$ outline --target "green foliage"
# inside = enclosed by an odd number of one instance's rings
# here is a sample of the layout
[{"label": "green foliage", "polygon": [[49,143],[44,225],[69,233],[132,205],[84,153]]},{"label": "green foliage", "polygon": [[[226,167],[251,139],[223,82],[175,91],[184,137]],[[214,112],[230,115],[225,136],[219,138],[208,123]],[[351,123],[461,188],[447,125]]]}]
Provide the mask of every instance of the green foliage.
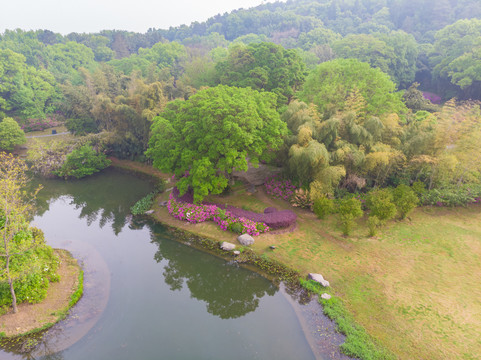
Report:
[{"label": "green foliage", "polygon": [[314,200],[313,207],[312,206],[313,211],[319,219],[324,219],[329,215],[333,213],[335,209],[335,205],[333,200],[325,196],[322,196]]},{"label": "green foliage", "polygon": [[53,102],[59,98],[53,77],[48,71],[41,69],[38,70],[31,66],[27,65],[25,57],[10,50],[0,50],[0,112],[15,114],[24,117],[36,117],[45,118],[45,113],[53,110]]},{"label": "green foliage", "polygon": [[106,158],[105,154],[98,152],[89,144],[85,144],[79,148],[75,149],[67,155],[66,160],[60,168],[53,173],[60,177],[68,178],[72,177],[76,178],[80,178],[91,175],[109,166],[111,162]]},{"label": "green foliage", "polygon": [[134,215],[141,215],[143,214],[151,208],[156,194],[155,192],[152,192],[136,202],[130,209],[131,213]]},{"label": "green foliage", "polygon": [[465,206],[471,203],[481,203],[481,184],[466,184],[459,186],[454,186],[442,187],[425,191],[422,197],[422,203],[426,205],[443,206],[453,207],[454,206]]},{"label": "green foliage", "polygon": [[177,101],[171,102],[161,116],[154,118],[151,131],[152,134],[146,154],[153,159],[153,165],[165,172],[174,172],[179,181],[177,186],[182,195],[190,186],[194,191],[194,201],[200,201],[210,193],[219,194],[227,187],[229,174],[234,170],[248,170],[247,157],[255,167],[260,158],[265,158],[269,150],[277,149],[282,143],[282,137],[286,132],[286,127],[276,111],[275,95],[267,92],[260,93],[254,90],[223,86],[218,86],[213,88],[203,89],[186,101]]},{"label": "green foliage", "polygon": [[356,323],[354,319],[342,302],[341,298],[332,295],[329,300],[321,299],[321,294],[329,291],[322,287],[317,283],[312,280],[299,279],[301,286],[319,296],[319,301],[322,305],[324,313],[337,324],[338,331],[346,336],[345,342],[340,347],[343,353],[353,358],[376,360],[393,360],[395,357],[373,339],[369,335],[363,327]]},{"label": "green foliage", "polygon": [[367,221],[368,229],[369,229],[368,234],[369,237],[372,237],[377,235],[379,227],[383,224],[382,223],[376,215],[369,216],[369,217]]},{"label": "green foliage", "polygon": [[405,103],[408,108],[416,111],[425,110],[430,111],[434,111],[436,108],[431,102],[430,100],[424,98],[423,93],[417,89],[420,84],[415,82],[404,92],[403,97]]},{"label": "green foliage", "polygon": [[382,222],[384,222],[395,217],[397,210],[395,205],[392,191],[387,188],[382,189],[375,189],[369,192],[366,203],[367,206],[370,211],[370,216],[375,216]]},{"label": "green foliage", "polygon": [[303,90],[300,94],[300,98],[304,101],[308,102],[312,102],[317,106],[320,113],[324,115],[324,118],[328,118],[336,112],[344,110],[346,106],[346,97],[350,91],[357,89],[363,97],[366,102],[365,115],[373,115],[377,116],[390,113],[404,113],[406,110],[401,98],[401,94],[396,92],[395,84],[390,80],[389,76],[378,69],[371,68],[368,64],[352,59],[337,59],[320,64],[310,73],[306,79]]},{"label": "green foliage", "polygon": [[[14,286],[16,298],[18,303],[37,303],[41,301],[46,297],[50,282],[59,280],[57,273],[59,261],[52,248],[46,245],[42,245],[34,250],[26,253],[16,258],[12,264],[12,268],[22,271],[20,269],[30,267],[29,272],[15,281]],[[12,299],[9,286],[7,282],[0,282],[0,306],[8,305],[12,303]],[[28,264],[34,261],[36,265],[32,268]]]},{"label": "green foliage", "polygon": [[419,202],[419,199],[415,191],[408,186],[403,184],[401,184],[392,191],[393,195],[393,199],[397,209],[399,212],[402,219],[405,219],[410,212],[416,207]]},{"label": "green foliage", "polygon": [[66,120],[65,125],[69,132],[75,135],[85,135],[89,133],[93,133],[97,132],[97,125],[94,119],[87,117],[83,117],[81,118],[70,118]]},{"label": "green foliage", "polygon": [[417,44],[413,36],[409,35],[402,31],[398,31],[387,34],[378,33],[368,34],[351,34],[333,44],[333,48],[338,56],[346,59],[353,58],[365,62],[391,76],[392,80],[399,86],[406,86],[414,81],[416,69],[416,62],[418,54]]},{"label": "green foliage", "polygon": [[309,191],[308,190],[300,189],[296,189],[290,201],[291,201],[292,206],[297,207],[299,207],[305,209],[310,209],[312,206],[312,202]]},{"label": "green foliage", "polygon": [[241,43],[230,48],[228,58],[217,63],[216,67],[218,75],[218,83],[225,85],[241,87],[251,87],[252,89],[269,91],[278,94],[278,104],[287,104],[294,94],[294,91],[298,89],[304,80],[305,75],[303,70],[305,66],[300,58],[294,50],[286,50],[282,46],[271,43],[252,43],[246,46]]},{"label": "green foliage", "polygon": [[339,205],[338,212],[342,230],[344,235],[348,236],[351,232],[356,219],[362,216],[363,214],[361,201],[356,198],[352,197],[345,197],[339,201]]},{"label": "green foliage", "polygon": [[15,120],[11,118],[5,117],[0,123],[0,149],[11,151],[17,145],[24,144],[26,140],[24,132]]}]

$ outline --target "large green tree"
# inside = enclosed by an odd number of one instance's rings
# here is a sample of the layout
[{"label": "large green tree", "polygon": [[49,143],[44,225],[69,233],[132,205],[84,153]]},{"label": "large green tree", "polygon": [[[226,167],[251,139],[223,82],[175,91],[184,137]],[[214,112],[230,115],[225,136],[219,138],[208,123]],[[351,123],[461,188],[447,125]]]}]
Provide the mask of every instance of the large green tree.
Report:
[{"label": "large green tree", "polygon": [[277,149],[283,142],[282,138],[286,133],[286,127],[276,111],[276,96],[268,92],[260,92],[247,88],[239,88],[220,85],[216,87],[203,89],[186,101],[175,101],[170,103],[160,116],[154,118],[151,130],[151,137],[147,154],[153,161],[154,166],[166,172],[174,172],[179,179],[177,186],[182,194],[190,187],[194,190],[194,201],[201,201],[208,193],[219,194],[228,186],[228,180],[233,170],[247,170],[249,161],[255,165],[270,150]]},{"label": "large green tree", "polygon": [[320,113],[327,119],[337,112],[345,109],[348,95],[354,91],[359,91],[365,102],[361,111],[363,116],[379,116],[390,113],[402,113],[406,111],[406,107],[402,101],[402,94],[396,91],[396,87],[387,74],[378,69],[370,67],[370,65],[354,59],[336,59],[319,65],[312,71],[306,79],[303,90],[300,94],[300,98],[307,103],[313,103],[317,106]]},{"label": "large green tree", "polygon": [[271,43],[264,43],[253,43],[246,46],[243,44],[237,44],[230,49],[228,59],[221,61],[216,65],[218,76],[218,82],[225,85],[243,87],[250,87],[254,89],[268,91],[276,93],[279,97],[279,103],[288,103],[296,90],[300,87],[304,80],[305,76],[305,66],[302,60],[294,50],[286,50],[282,46]]}]

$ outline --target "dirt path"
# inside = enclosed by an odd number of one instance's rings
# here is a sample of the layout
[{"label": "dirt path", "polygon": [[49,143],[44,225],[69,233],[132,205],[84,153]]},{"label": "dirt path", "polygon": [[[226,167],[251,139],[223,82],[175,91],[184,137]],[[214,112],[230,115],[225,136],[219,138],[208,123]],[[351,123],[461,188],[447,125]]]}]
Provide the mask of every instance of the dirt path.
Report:
[{"label": "dirt path", "polygon": [[77,290],[80,269],[76,259],[72,258],[67,251],[56,249],[55,251],[60,259],[60,263],[58,272],[60,276],[60,281],[55,283],[51,283],[46,297],[41,303],[35,304],[19,304],[17,314],[10,313],[0,316],[0,332],[3,332],[8,337],[14,336],[28,332],[41,327],[49,323],[53,324],[58,321],[61,314],[69,305],[71,294]]}]

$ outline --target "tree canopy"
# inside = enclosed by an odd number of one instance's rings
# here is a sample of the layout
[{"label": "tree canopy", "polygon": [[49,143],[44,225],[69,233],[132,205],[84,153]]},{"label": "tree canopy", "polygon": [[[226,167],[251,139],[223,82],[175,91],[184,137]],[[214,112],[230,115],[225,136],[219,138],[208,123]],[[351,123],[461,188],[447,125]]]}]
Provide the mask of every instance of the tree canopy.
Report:
[{"label": "tree canopy", "polygon": [[153,165],[163,171],[172,172],[180,179],[177,184],[181,193],[185,193],[190,187],[194,190],[194,201],[201,201],[208,193],[219,194],[227,187],[229,177],[233,170],[248,170],[248,161],[255,165],[268,151],[278,148],[283,142],[282,136],[286,134],[286,127],[276,111],[276,96],[268,92],[260,92],[247,88],[239,88],[220,85],[216,87],[203,89],[185,101],[172,101],[161,114],[153,119],[149,148],[146,153],[153,161]]},{"label": "tree canopy", "polygon": [[406,108],[402,101],[401,93],[396,92],[396,87],[387,74],[383,73],[380,69],[373,68],[368,64],[352,59],[336,59],[319,65],[310,73],[306,79],[303,90],[300,94],[300,98],[304,101],[310,103],[314,103],[324,118],[328,118],[336,112],[344,110],[349,93],[355,90],[359,91],[365,101],[362,111],[365,115],[371,115],[378,116],[389,113],[402,113],[406,111]]},{"label": "tree canopy", "polygon": [[3,119],[0,123],[0,150],[5,150],[9,151],[13,150],[14,146],[22,144],[26,142],[24,131],[23,131],[15,120],[7,117]]}]

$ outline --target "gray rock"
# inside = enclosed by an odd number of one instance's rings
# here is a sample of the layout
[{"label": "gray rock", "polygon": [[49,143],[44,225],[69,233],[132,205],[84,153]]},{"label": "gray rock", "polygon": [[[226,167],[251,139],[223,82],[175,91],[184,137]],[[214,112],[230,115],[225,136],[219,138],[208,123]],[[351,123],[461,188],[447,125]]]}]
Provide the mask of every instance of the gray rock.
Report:
[{"label": "gray rock", "polygon": [[146,215],[150,215],[154,213],[154,210],[149,210],[144,213]]},{"label": "gray rock", "polygon": [[272,245],[271,244],[270,249],[274,250],[275,248],[276,250],[276,246]]},{"label": "gray rock", "polygon": [[327,300],[331,299],[331,295],[327,294],[328,293],[323,293],[322,295],[321,293],[321,298]]},{"label": "gray rock", "polygon": [[220,244],[220,248],[223,250],[227,251],[231,251],[235,249],[236,245],[228,242],[223,242]]},{"label": "gray rock", "polygon": [[319,283],[324,287],[326,287],[330,286],[330,285],[329,281],[325,280],[321,274],[311,273],[308,274],[308,279],[311,279]]},{"label": "gray rock", "polygon": [[237,256],[240,255],[241,252],[237,250],[236,250],[232,252],[234,253],[233,254]]},{"label": "gray rock", "polygon": [[161,206],[167,206],[168,201],[162,201],[158,204]]},{"label": "gray rock", "polygon": [[243,234],[239,236],[238,235],[237,240],[244,246],[249,246],[255,243],[254,238],[248,234]]}]

